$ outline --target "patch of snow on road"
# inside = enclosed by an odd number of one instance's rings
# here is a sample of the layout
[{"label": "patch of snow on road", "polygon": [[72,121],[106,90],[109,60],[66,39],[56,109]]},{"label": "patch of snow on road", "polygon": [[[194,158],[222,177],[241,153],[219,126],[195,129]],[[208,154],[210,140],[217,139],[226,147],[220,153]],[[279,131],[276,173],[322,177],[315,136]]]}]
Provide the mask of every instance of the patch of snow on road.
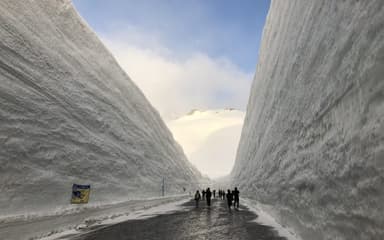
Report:
[{"label": "patch of snow on road", "polygon": [[92,227],[103,226],[111,225],[130,220],[134,220],[145,219],[157,216],[161,214],[171,214],[178,211],[184,211],[188,209],[181,205],[191,200],[188,198],[184,198],[184,199],[163,204],[159,205],[155,204],[151,204],[145,203],[140,209],[133,212],[129,212],[100,217],[90,218],[85,220],[84,223],[78,225],[74,227],[71,227],[61,231],[54,231],[39,239],[43,240],[66,239],[71,239],[81,233],[79,231],[87,232],[87,229],[92,226]]},{"label": "patch of snow on road", "polygon": [[267,225],[272,227],[278,232],[279,236],[281,236],[287,238],[287,240],[302,240],[300,237],[295,234],[293,230],[281,225],[279,222],[270,215],[267,212],[266,206],[263,205],[254,200],[248,199],[242,199],[243,204],[249,208],[252,212],[256,213],[258,217],[254,220],[256,222],[263,225]]},{"label": "patch of snow on road", "polygon": [[102,222],[101,224],[115,224],[117,223],[135,219],[136,220],[141,219],[145,219],[157,216],[163,214],[171,214],[178,211],[183,211],[187,210],[187,208],[182,206],[181,205],[191,200],[187,198],[186,199],[157,206],[145,206],[144,209],[127,215],[115,218],[111,218],[107,220]]}]

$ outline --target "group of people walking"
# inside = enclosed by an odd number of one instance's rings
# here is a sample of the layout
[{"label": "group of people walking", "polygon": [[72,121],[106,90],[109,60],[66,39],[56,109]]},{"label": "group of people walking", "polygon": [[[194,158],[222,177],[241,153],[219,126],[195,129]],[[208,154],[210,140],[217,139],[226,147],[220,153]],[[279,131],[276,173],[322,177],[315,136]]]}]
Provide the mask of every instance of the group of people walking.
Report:
[{"label": "group of people walking", "polygon": [[[239,195],[240,193],[236,186],[235,189],[231,191],[232,190],[228,189],[227,192],[224,190],[218,190],[218,195],[219,199],[225,200],[226,198],[229,210],[230,210],[232,205],[236,208],[238,209],[239,207]],[[208,208],[209,207],[211,206],[211,199],[213,194],[213,198],[216,198],[216,190],[211,191],[210,188],[205,189],[207,190],[202,190],[201,195],[198,189],[195,194],[194,199],[196,203],[196,207],[199,207],[199,204],[200,200],[206,200]]]}]

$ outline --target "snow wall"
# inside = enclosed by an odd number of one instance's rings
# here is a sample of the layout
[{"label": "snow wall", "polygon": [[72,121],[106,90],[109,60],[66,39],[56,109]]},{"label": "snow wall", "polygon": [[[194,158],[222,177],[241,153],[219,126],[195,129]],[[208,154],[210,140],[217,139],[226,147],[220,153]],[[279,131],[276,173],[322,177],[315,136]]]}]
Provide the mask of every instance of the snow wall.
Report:
[{"label": "snow wall", "polygon": [[194,189],[201,176],[199,172],[188,163],[181,148],[175,141],[158,114],[149,103],[141,92],[119,66],[113,57],[79,16],[69,0],[1,0],[0,5],[0,182],[0,215],[29,213],[60,208],[68,205],[71,195],[72,183],[91,184],[91,203],[101,203],[148,196],[160,196],[162,180],[165,176],[166,193],[180,193],[183,187]]},{"label": "snow wall", "polygon": [[257,68],[252,88],[235,165],[231,175],[232,183],[239,186],[241,192],[261,202],[273,206],[273,214],[284,224],[294,228],[305,239],[384,239],[384,53],[384,0],[361,1],[353,0],[338,1],[324,0],[273,0],[264,30]]}]

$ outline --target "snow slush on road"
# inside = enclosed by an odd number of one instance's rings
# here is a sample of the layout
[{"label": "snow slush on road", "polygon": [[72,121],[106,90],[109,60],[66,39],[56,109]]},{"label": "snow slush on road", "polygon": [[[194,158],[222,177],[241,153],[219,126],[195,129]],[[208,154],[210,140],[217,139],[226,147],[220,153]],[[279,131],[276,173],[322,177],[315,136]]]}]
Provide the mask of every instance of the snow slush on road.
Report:
[{"label": "snow slush on road", "polygon": [[[299,240],[295,235],[281,227],[273,220],[267,218],[265,213],[260,213],[263,215],[261,221],[257,221],[259,212],[250,211],[246,205],[242,205],[238,208],[229,210],[225,200],[217,198],[213,198],[210,207],[204,200],[197,208],[193,200],[187,199],[178,202],[157,207],[160,211],[156,211],[154,207],[150,212],[162,213],[146,218],[122,219],[111,224],[104,223],[90,228],[90,230],[71,235],[67,235],[67,239],[76,240],[118,240],[143,239],[147,240],[164,239],[174,240],[185,239],[218,239],[227,240],[240,239],[244,240],[251,239],[278,240]],[[274,226],[264,224],[266,219],[268,219],[268,224],[272,223]]]},{"label": "snow slush on road", "polygon": [[78,209],[72,212],[64,212],[53,215],[30,218],[4,221],[0,224],[0,236],[8,236],[4,239],[20,240],[25,239],[55,240],[60,239],[76,240],[85,239],[158,239],[162,237],[166,239],[202,239],[206,238],[221,239],[252,239],[257,236],[264,236],[265,240],[285,239],[290,240],[301,240],[291,232],[281,226],[260,208],[259,204],[249,199],[243,199],[239,209],[228,211],[225,200],[216,198],[212,199],[212,204],[209,208],[203,200],[198,209],[189,196],[178,196],[157,198],[142,200],[135,200],[102,206],[95,206]]},{"label": "snow slush on road", "polygon": [[173,196],[157,198],[151,198],[138,200],[134,200],[106,205],[92,205],[72,208],[47,215],[21,216],[9,218],[3,218],[0,222],[0,240],[7,240],[42,239],[59,239],[66,238],[80,234],[88,231],[99,226],[111,225],[132,219],[145,219],[160,214],[171,213],[175,211],[181,211],[185,209],[181,205],[190,199],[184,195],[180,196]]}]

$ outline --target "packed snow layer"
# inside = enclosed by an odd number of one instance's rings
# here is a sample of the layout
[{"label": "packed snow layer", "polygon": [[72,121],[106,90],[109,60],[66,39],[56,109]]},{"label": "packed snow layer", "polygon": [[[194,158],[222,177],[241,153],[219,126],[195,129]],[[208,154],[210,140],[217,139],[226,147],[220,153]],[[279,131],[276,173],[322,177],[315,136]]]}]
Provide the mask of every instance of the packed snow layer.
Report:
[{"label": "packed snow layer", "polygon": [[181,148],[175,141],[158,114],[148,102],[141,92],[119,66],[113,57],[75,11],[70,0],[28,0],[24,1],[2,0],[0,4],[0,185],[0,216],[29,213],[59,208],[69,204],[72,183],[91,184],[91,203],[101,203],[142,196],[160,195],[162,178],[167,175],[166,193],[182,191],[183,187],[194,189],[201,174],[188,162]]},{"label": "packed snow layer", "polygon": [[290,1],[273,0],[264,30],[259,58],[234,169],[231,174],[233,184],[239,186],[242,193],[265,204],[273,205],[275,210],[270,212],[284,224],[294,228],[305,239],[384,239],[384,53],[384,0],[358,1],[294,0]]},{"label": "packed snow layer", "polygon": [[188,114],[167,123],[176,140],[180,143],[189,159],[201,172],[206,174],[213,178],[223,176],[229,174],[233,166],[239,141],[245,114],[243,111],[228,108],[228,109],[193,110]]},{"label": "packed snow layer", "polygon": [[270,215],[268,209],[271,207],[263,205],[252,199],[242,198],[241,202],[257,215],[257,218],[253,221],[260,224],[270,226],[274,228],[278,233],[278,235],[283,237],[287,240],[301,240],[300,237],[296,236],[293,230],[286,227],[287,226],[282,226]]},{"label": "packed snow layer", "polygon": [[76,208],[76,211],[68,212],[63,212],[48,216],[37,216],[30,218],[8,219],[0,223],[0,240],[14,240],[37,239],[71,239],[75,236],[85,232],[91,231],[98,227],[102,227],[133,219],[142,219],[178,210],[184,210],[180,204],[190,200],[191,197],[185,196],[177,196],[157,198],[145,199],[128,201],[106,205],[81,207]]}]

